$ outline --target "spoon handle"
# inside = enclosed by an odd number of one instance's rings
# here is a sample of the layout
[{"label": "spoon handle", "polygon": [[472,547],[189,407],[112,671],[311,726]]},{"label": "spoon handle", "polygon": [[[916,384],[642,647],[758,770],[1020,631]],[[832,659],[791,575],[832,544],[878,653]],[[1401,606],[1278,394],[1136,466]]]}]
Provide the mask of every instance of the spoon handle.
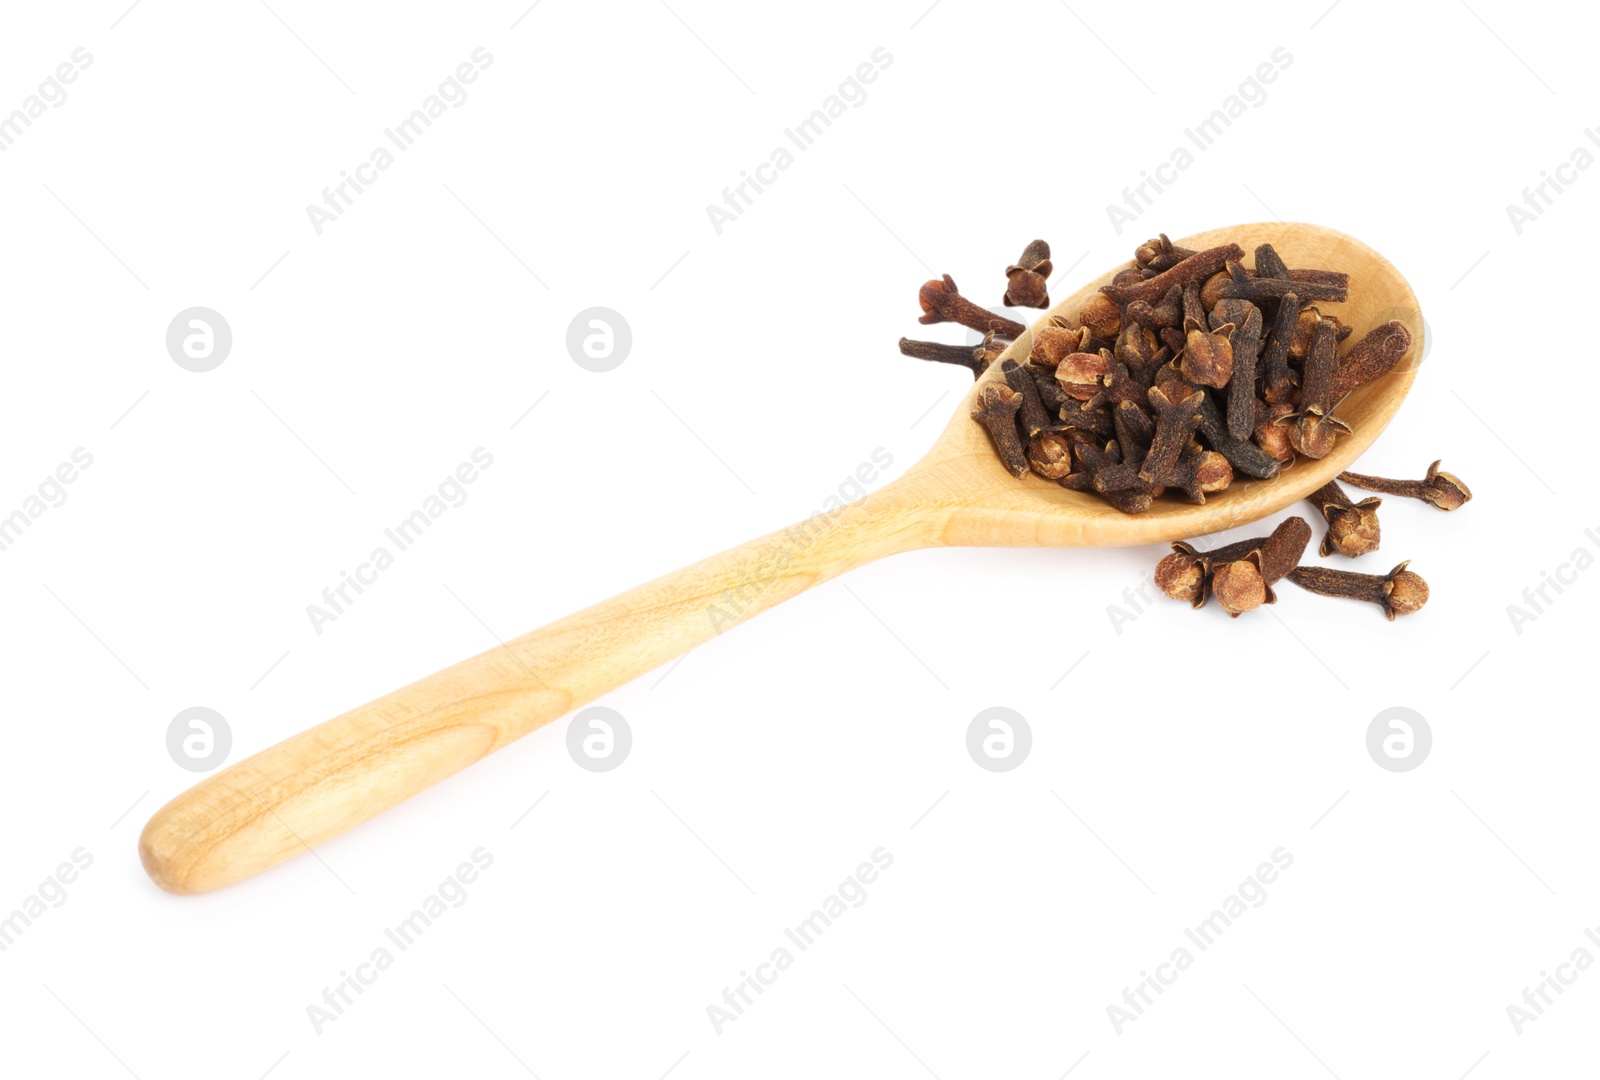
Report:
[{"label": "spoon handle", "polygon": [[564,714],[681,655],[729,628],[838,574],[892,553],[922,546],[921,517],[893,483],[872,495],[693,564],[456,664],[242,760],[176,797],[153,816],[140,837],[140,859],[154,882],[172,893],[203,893],[242,880],[339,835]]}]

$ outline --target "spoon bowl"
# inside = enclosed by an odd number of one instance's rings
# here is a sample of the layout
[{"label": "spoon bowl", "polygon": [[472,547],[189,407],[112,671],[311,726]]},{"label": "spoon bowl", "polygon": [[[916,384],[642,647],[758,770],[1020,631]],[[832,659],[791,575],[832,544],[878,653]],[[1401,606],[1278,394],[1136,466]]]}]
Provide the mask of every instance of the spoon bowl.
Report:
[{"label": "spoon bowl", "polygon": [[[1128,515],[1091,496],[1030,475],[1016,479],[999,464],[986,432],[969,417],[982,384],[1001,378],[998,362],[980,378],[930,452],[896,481],[856,502],[819,511],[806,520],[676,571],[449,667],[258,752],[175,797],[154,815],[140,836],[139,856],[154,882],[173,893],[200,893],[228,885],[303,853],[456,773],[495,750],[818,583],[888,554],[935,546],[1120,546],[1174,541],[1240,525],[1281,509],[1326,483],[1356,459],[1390,420],[1410,387],[1425,331],[1415,296],[1398,271],[1371,248],[1335,230],[1304,224],[1258,223],[1207,232],[1178,242],[1196,251],[1234,241],[1247,249],[1270,241],[1290,266],[1343,270],[1350,274],[1349,300],[1333,309],[1358,337],[1390,318],[1404,322],[1413,339],[1403,367],[1356,391],[1339,409],[1353,429],[1325,459],[1301,461],[1269,481],[1240,479],[1199,506],[1162,497],[1144,514]],[[1076,314],[1084,301],[1115,275],[1113,269],[1061,301],[1006,353],[1024,362],[1033,336],[1050,313]]]},{"label": "spoon bowl", "polygon": [[934,446],[900,481],[917,487],[930,501],[942,494],[947,520],[938,542],[950,546],[1121,546],[1168,542],[1225,530],[1276,512],[1307,496],[1350,467],[1391,420],[1411,386],[1425,344],[1423,320],[1416,297],[1398,270],[1371,247],[1339,231],[1310,224],[1270,222],[1216,229],[1174,242],[1179,246],[1200,251],[1233,242],[1248,251],[1270,242],[1290,267],[1346,271],[1351,276],[1347,302],[1315,305],[1353,327],[1352,343],[1383,322],[1399,320],[1411,334],[1412,344],[1395,370],[1354,391],[1340,406],[1337,414],[1353,428],[1324,459],[1300,458],[1271,479],[1257,480],[1238,475],[1228,488],[1198,506],[1171,495],[1160,497],[1142,514],[1124,514],[1093,494],[1071,490],[1029,473],[1018,480],[1001,466],[987,433],[969,417],[984,384],[1003,380],[1000,363],[1008,357],[1025,364],[1034,334],[1054,315],[1075,316],[1085,302],[1131,262],[1118,265],[1055,304],[979,378]]}]

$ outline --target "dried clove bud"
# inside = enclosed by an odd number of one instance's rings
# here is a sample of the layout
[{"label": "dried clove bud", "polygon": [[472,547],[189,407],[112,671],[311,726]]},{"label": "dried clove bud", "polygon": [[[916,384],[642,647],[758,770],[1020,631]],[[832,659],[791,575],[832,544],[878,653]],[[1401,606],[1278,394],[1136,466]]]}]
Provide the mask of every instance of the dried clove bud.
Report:
[{"label": "dried clove bud", "polygon": [[975,348],[975,354],[981,358],[986,367],[999,357],[1011,343],[1010,340],[1001,338],[993,330],[985,333],[983,342]]},{"label": "dried clove bud", "polygon": [[1309,542],[1312,530],[1303,518],[1293,516],[1283,520],[1267,538],[1244,542],[1253,546],[1243,554],[1231,559],[1227,557],[1239,548],[1235,545],[1212,553],[1209,560],[1212,577],[1212,587],[1224,609],[1233,617],[1265,604],[1275,604],[1276,598],[1273,586],[1296,567]]},{"label": "dried clove bud", "polygon": [[1289,580],[1303,589],[1321,595],[1361,600],[1379,604],[1390,622],[1397,616],[1416,612],[1424,606],[1429,596],[1428,586],[1420,576],[1407,570],[1409,560],[1396,565],[1387,575],[1368,575],[1313,566],[1299,566],[1287,575]]},{"label": "dried clove bud", "polygon": [[1179,601],[1189,601],[1195,609],[1203,606],[1207,595],[1205,571],[1201,562],[1187,545],[1173,544],[1174,551],[1159,562],[1154,573],[1155,584],[1166,595]]},{"label": "dried clove bud", "polygon": [[1126,304],[1139,299],[1152,303],[1164,296],[1170,287],[1192,281],[1201,281],[1222,268],[1227,260],[1242,257],[1244,251],[1236,244],[1229,244],[1193,254],[1161,273],[1140,283],[1122,286],[1104,286],[1100,291],[1118,304]]},{"label": "dried clove bud", "polygon": [[1204,505],[1206,495],[1224,490],[1232,484],[1233,470],[1224,456],[1215,451],[1202,449],[1192,442],[1163,480],[1163,486],[1181,490],[1195,504]]},{"label": "dried clove bud", "polygon": [[1185,350],[1180,359],[1180,369],[1187,380],[1220,389],[1227,385],[1232,375],[1234,359],[1230,339],[1234,328],[1233,324],[1226,324],[1209,331],[1199,319],[1185,319]]},{"label": "dried clove bud", "polygon": [[1161,234],[1157,237],[1147,241],[1136,249],[1135,260],[1141,269],[1158,273],[1169,269],[1197,253],[1185,248],[1174,246],[1165,234]]},{"label": "dried clove bud", "polygon": [[1114,341],[1118,334],[1122,321],[1121,309],[1115,301],[1103,294],[1096,294],[1086,301],[1078,316],[1081,326],[1088,328],[1095,337],[1108,341]]},{"label": "dried clove bud", "polygon": [[1329,388],[1332,400],[1337,401],[1355,389],[1392,370],[1409,348],[1412,338],[1406,327],[1398,321],[1391,321],[1371,331],[1346,354],[1331,375]]},{"label": "dried clove bud", "polygon": [[1036,384],[1031,374],[1010,358],[1002,362],[1001,370],[1008,386],[1020,396],[1021,402],[1018,418],[1021,423],[1023,434],[1030,438],[1051,427],[1051,418],[1044,406]]},{"label": "dried clove bud", "polygon": [[1257,361],[1262,341],[1263,319],[1259,308],[1247,301],[1224,299],[1217,304],[1211,316],[1212,323],[1234,327],[1229,342],[1233,365],[1228,385],[1227,413],[1228,429],[1236,439],[1249,439],[1255,426],[1256,412]]},{"label": "dried clove bud", "polygon": [[1429,466],[1425,479],[1418,481],[1396,480],[1349,472],[1340,473],[1339,479],[1363,489],[1410,498],[1420,499],[1443,511],[1451,511],[1459,508],[1472,498],[1470,490],[1453,474],[1439,470],[1440,460],[1436,460]]},{"label": "dried clove bud", "polygon": [[[1276,597],[1272,587],[1295,567],[1310,539],[1310,528],[1303,518],[1290,517],[1279,523],[1270,535],[1240,541],[1203,552],[1184,542],[1172,543],[1173,555],[1162,560],[1156,571],[1157,586],[1176,599],[1186,599],[1196,608],[1204,605],[1207,595],[1213,592],[1232,617],[1265,604],[1276,603]],[[1199,588],[1195,589],[1191,567],[1200,571]]]},{"label": "dried clove bud", "polygon": [[1095,491],[1116,508],[1126,513],[1141,513],[1150,508],[1155,489],[1140,482],[1131,466],[1124,464],[1118,443],[1113,439],[1102,448],[1090,442],[1079,442],[1074,445],[1074,452],[1080,468],[1059,481],[1062,486],[1081,491]]},{"label": "dried clove bud", "polygon": [[978,400],[978,408],[971,414],[989,433],[1001,462],[1008,471],[1020,479],[1029,469],[1017,428],[1017,414],[1022,404],[1022,396],[1005,383],[989,382],[982,386]]},{"label": "dried clove bud", "polygon": [[1236,260],[1225,264],[1230,281],[1219,289],[1222,297],[1243,299],[1258,303],[1279,298],[1292,291],[1305,301],[1345,302],[1348,298],[1348,287],[1289,277],[1277,278],[1251,277]]},{"label": "dried clove bud", "polygon": [[1220,410],[1208,394],[1200,404],[1200,434],[1207,444],[1224,456],[1236,471],[1257,479],[1272,479],[1280,470],[1280,463],[1253,442],[1234,439],[1227,430]]},{"label": "dried clove bud", "polygon": [[1076,352],[1064,358],[1056,368],[1056,377],[1066,395],[1082,401],[1090,401],[1100,392],[1103,378],[1114,361],[1109,352],[1103,350],[1098,353]]},{"label": "dried clove bud", "polygon": [[1149,403],[1156,413],[1153,436],[1139,474],[1140,479],[1155,485],[1164,485],[1200,422],[1200,406],[1205,393],[1175,379],[1151,388],[1147,395]]},{"label": "dried clove bud", "polygon": [[1285,405],[1293,402],[1299,382],[1288,363],[1291,340],[1298,326],[1300,309],[1297,294],[1290,292],[1280,299],[1273,326],[1260,359],[1264,399],[1270,405]]},{"label": "dried clove bud", "polygon": [[1054,368],[1066,357],[1075,352],[1084,351],[1088,335],[1084,330],[1052,324],[1040,328],[1035,334],[1029,354],[1029,362],[1037,366]]},{"label": "dried clove bud", "polygon": [[1064,403],[1057,412],[1061,422],[1052,429],[1059,431],[1079,431],[1095,435],[1098,441],[1109,439],[1114,436],[1114,427],[1111,416],[1104,408],[1088,408],[1084,403],[1063,394]]},{"label": "dried clove bud", "polygon": [[1200,304],[1207,310],[1215,307],[1223,298],[1223,289],[1232,281],[1226,270],[1221,270],[1206,279],[1204,283],[1199,286],[1197,297]]},{"label": "dried clove bud", "polygon": [[1320,319],[1312,329],[1309,348],[1305,361],[1297,411],[1298,418],[1289,428],[1289,440],[1295,451],[1313,459],[1320,459],[1332,451],[1338,434],[1350,432],[1348,426],[1329,414],[1333,405],[1331,382],[1336,346],[1336,330],[1331,322]]},{"label": "dried clove bud", "polygon": [[1135,378],[1124,363],[1115,360],[1107,364],[1107,372],[1101,377],[1102,388],[1086,402],[1087,407],[1110,406],[1115,407],[1124,402],[1131,402],[1142,407],[1147,403],[1147,386],[1140,380]]},{"label": "dried clove bud", "polygon": [[903,355],[923,360],[962,366],[972,371],[975,379],[987,369],[990,361],[986,358],[983,346],[948,345],[932,342],[912,340],[902,337],[899,342],[899,349]]},{"label": "dried clove bud", "polygon": [[1293,460],[1295,453],[1284,421],[1293,414],[1293,407],[1288,404],[1272,405],[1258,399],[1256,403],[1257,411],[1251,440],[1269,456],[1280,463],[1287,463]]},{"label": "dried clove bud", "polygon": [[1038,475],[1046,479],[1057,480],[1071,473],[1070,444],[1061,434],[1045,432],[1033,436],[1029,443],[1027,457],[1032,470]]},{"label": "dried clove bud", "polygon": [[1149,385],[1144,376],[1153,374],[1161,348],[1153,332],[1136,322],[1130,320],[1121,328],[1114,349],[1115,358],[1145,386]]},{"label": "dried clove bud", "polygon": [[[1295,569],[1303,555],[1312,535],[1310,525],[1300,516],[1291,516],[1281,521],[1263,543],[1260,550],[1260,568],[1264,582],[1270,593],[1271,587]],[[1276,602],[1273,597],[1268,603]]]},{"label": "dried clove bud", "polygon": [[1328,529],[1319,549],[1323,558],[1335,553],[1352,558],[1377,550],[1380,543],[1380,527],[1376,512],[1382,499],[1369,498],[1353,504],[1337,481],[1331,481],[1307,497],[1325,518]]},{"label": "dried clove bud", "polygon": [[1254,266],[1255,276],[1265,278],[1289,278],[1290,271],[1271,243],[1265,243],[1258,246],[1254,254]]},{"label": "dried clove bud", "polygon": [[1038,308],[1050,307],[1047,291],[1046,280],[1052,272],[1049,244],[1042,240],[1033,240],[1023,251],[1016,264],[1010,266],[1005,270],[1008,281],[1003,303],[1006,307],[1019,306]]},{"label": "dried clove bud", "polygon": [[930,280],[920,288],[919,301],[924,313],[919,319],[921,323],[930,325],[942,322],[954,322],[981,333],[994,332],[1014,340],[1021,337],[1027,329],[1023,324],[989,312],[960,294],[953,279],[947,274],[940,280]]},{"label": "dried clove bud", "polygon": [[1126,313],[1130,320],[1152,331],[1167,327],[1175,328],[1181,325],[1183,315],[1182,302],[1182,287],[1174,285],[1159,302],[1153,305],[1144,301],[1134,301],[1127,305]]},{"label": "dried clove bud", "polygon": [[1269,602],[1270,591],[1264,581],[1259,565],[1259,552],[1254,552],[1244,557],[1218,565],[1211,571],[1211,589],[1224,609],[1233,618]]},{"label": "dried clove bud", "polygon": [[1063,392],[1053,370],[1037,366],[1030,363],[1025,368],[1032,378],[1041,401],[1048,413],[1053,416],[1059,416],[1060,409],[1070,400]]},{"label": "dried clove bud", "polygon": [[[1138,405],[1130,400],[1118,403],[1112,414],[1116,439],[1126,462],[1141,461],[1147,456],[1156,433],[1155,421]],[[1155,482],[1141,470],[1136,475],[1145,482]]]},{"label": "dried clove bud", "polygon": [[1311,330],[1319,320],[1332,322],[1336,328],[1336,342],[1341,343],[1353,332],[1353,327],[1345,325],[1335,316],[1322,315],[1315,306],[1303,305],[1300,310],[1298,324],[1289,341],[1289,356],[1298,359],[1304,359],[1308,352]]}]

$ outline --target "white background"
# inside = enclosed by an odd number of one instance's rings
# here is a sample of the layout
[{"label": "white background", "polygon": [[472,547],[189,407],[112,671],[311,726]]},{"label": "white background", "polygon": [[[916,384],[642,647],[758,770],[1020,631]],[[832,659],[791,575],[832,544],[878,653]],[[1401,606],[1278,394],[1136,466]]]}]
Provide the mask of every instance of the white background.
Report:
[{"label": "white background", "polygon": [[[352,6],[116,0],[114,4],[8,6],[0,39],[0,111],[15,108],[80,45],[94,62],[1,156],[4,396],[0,512],[10,513],[78,446],[95,461],[0,559],[0,641],[6,702],[0,914],[21,903],[78,847],[95,862],[0,958],[0,1058],[16,1073],[159,1077],[411,1075],[1020,1077],[1573,1075],[1591,1065],[1600,973],[1586,973],[1519,1035],[1505,1010],[1600,928],[1591,678],[1599,573],[1585,571],[1519,632],[1507,609],[1581,547],[1600,554],[1586,379],[1600,170],[1588,170],[1518,235],[1505,208],[1583,144],[1593,111],[1592,27],[1574,6],[1475,2],[1164,4],[815,3],[782,9],[701,0]],[[1004,266],[1036,235],[1053,243],[1059,294],[1127,257],[1140,239],[1274,217],[1323,223],[1356,234],[1401,267],[1424,304],[1432,346],[1409,400],[1362,467],[1412,477],[1438,456],[1477,496],[1457,514],[1386,499],[1383,550],[1352,568],[1378,572],[1407,557],[1433,586],[1428,609],[1403,621],[1284,586],[1278,606],[1237,621],[1170,602],[1126,607],[1161,550],[943,550],[896,557],[821,587],[603,699],[631,722],[633,754],[610,774],[581,771],[565,751],[565,719],[308,856],[219,894],[178,899],[149,884],[134,851],[144,819],[198,778],[168,757],[165,730],[179,709],[204,704],[226,716],[240,757],[494,643],[811,512],[881,446],[898,476],[931,444],[968,381],[963,372],[898,357],[898,336],[962,337],[915,324],[917,285],[947,271],[975,298],[998,303]],[[320,636],[305,611],[478,446],[495,457],[469,495]],[[705,1010],[880,846],[895,857],[868,895],[719,1035]],[[495,859],[468,895],[319,1035],[306,1009],[480,846]],[[495,59],[454,107],[319,237],[305,212],[480,45]],[[1108,1008],[1280,846],[1294,866],[1137,1021],[1116,1032]],[[1119,236],[1105,211],[1281,46],[1293,59],[1265,95]],[[866,94],[719,236],[706,212],[880,46],[894,58]],[[992,704],[1027,716],[1034,748],[1015,772],[980,771],[964,749],[967,723]],[[193,375],[166,355],[166,325],[194,304],[223,313],[235,343],[219,369]],[[633,350],[615,372],[585,372],[566,353],[567,323],[595,304],[627,317]],[[1415,772],[1380,770],[1364,744],[1372,717],[1400,705],[1426,716],[1435,744]]]}]

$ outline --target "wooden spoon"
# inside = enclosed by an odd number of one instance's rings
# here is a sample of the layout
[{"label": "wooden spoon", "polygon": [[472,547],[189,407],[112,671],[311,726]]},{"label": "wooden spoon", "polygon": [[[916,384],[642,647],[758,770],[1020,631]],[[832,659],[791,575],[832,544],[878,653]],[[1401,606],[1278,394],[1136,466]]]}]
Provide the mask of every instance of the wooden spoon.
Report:
[{"label": "wooden spoon", "polygon": [[[1351,282],[1348,302],[1329,308],[1360,335],[1391,318],[1405,323],[1413,339],[1402,368],[1355,392],[1339,409],[1353,429],[1324,460],[1302,460],[1269,482],[1240,479],[1199,506],[1164,496],[1146,514],[1128,515],[1091,496],[1030,475],[1018,480],[1001,468],[986,434],[969,416],[977,389],[968,394],[932,450],[902,477],[867,497],[671,573],[420,680],[245,759],[178,796],[155,814],[140,837],[140,860],[157,885],[176,893],[202,893],[239,881],[331,839],[536,729],[701,644],[731,626],[855,567],[894,553],[935,546],[1116,546],[1152,544],[1206,534],[1251,522],[1301,499],[1351,465],[1386,426],[1410,387],[1424,344],[1424,326],[1416,296],[1396,269],[1364,243],[1329,228],[1273,222],[1216,229],[1178,242],[1196,250],[1236,241],[1248,252],[1269,241],[1290,266],[1347,270]],[[1058,302],[1050,313],[1074,314],[1115,269]],[[1007,351],[1026,359],[1032,332]],[[1002,377],[996,361],[976,385]]]}]

